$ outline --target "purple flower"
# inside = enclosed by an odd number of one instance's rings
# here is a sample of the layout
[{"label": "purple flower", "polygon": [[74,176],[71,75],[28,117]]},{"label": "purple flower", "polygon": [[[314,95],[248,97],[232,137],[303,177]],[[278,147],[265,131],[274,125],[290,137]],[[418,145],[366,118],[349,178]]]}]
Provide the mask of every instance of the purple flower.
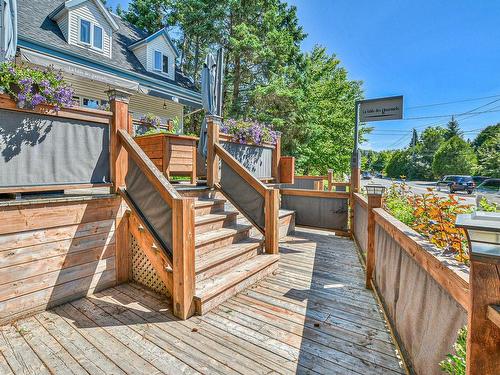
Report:
[{"label": "purple flower", "polygon": [[46,101],[45,97],[38,93],[32,96],[31,103],[32,106],[36,106],[41,104],[46,103]]}]

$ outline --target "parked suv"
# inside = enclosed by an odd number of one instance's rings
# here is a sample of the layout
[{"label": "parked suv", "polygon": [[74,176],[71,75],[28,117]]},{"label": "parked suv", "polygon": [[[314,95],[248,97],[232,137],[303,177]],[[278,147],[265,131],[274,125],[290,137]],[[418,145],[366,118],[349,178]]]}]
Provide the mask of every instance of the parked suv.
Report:
[{"label": "parked suv", "polygon": [[470,195],[474,190],[475,184],[471,176],[448,175],[443,177],[440,181],[437,182],[436,187],[437,191],[441,191],[441,189],[445,189],[451,194],[458,191],[465,191]]},{"label": "parked suv", "polygon": [[484,197],[488,203],[497,205],[497,207],[500,207],[500,179],[487,179],[481,184],[476,189],[477,192],[476,203],[479,208],[479,203]]}]

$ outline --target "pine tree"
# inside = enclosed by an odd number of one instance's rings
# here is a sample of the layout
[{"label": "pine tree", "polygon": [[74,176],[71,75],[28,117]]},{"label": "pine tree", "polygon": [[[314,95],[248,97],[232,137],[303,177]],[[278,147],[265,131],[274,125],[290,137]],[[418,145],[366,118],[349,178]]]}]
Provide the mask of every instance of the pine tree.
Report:
[{"label": "pine tree", "polygon": [[418,143],[418,134],[415,128],[413,130],[411,141],[409,147],[411,148],[415,147]]},{"label": "pine tree", "polygon": [[452,116],[451,120],[448,122],[446,131],[445,135],[445,139],[448,140],[455,136],[462,137],[463,133],[460,128],[458,121]]}]

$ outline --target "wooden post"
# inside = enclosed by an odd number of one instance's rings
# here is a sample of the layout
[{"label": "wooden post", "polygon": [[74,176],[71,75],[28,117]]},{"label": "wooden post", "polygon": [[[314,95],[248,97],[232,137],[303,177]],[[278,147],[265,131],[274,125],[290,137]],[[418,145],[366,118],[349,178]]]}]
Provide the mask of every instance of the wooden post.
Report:
[{"label": "wooden post", "polygon": [[111,174],[111,180],[113,184],[113,187],[115,194],[119,188],[125,185],[125,178],[128,167],[127,153],[119,141],[118,130],[123,129],[129,132],[129,114],[128,110],[129,98],[130,98],[129,93],[116,89],[107,91],[110,101],[110,108],[113,113],[110,132],[110,152]]},{"label": "wooden post", "polygon": [[333,170],[329,169],[328,172],[328,191],[332,191],[333,187]]},{"label": "wooden post", "polygon": [[195,252],[194,237],[195,233],[194,214],[194,198],[173,199],[172,215],[173,237],[173,289],[172,293],[173,305],[173,312],[175,316],[181,319],[186,319],[193,315],[194,311],[194,304],[193,300],[195,289]]},{"label": "wooden post", "polygon": [[350,222],[350,227],[351,237],[354,230],[354,219],[355,221],[354,212],[354,204],[355,202],[354,197],[354,193],[359,193],[360,181],[360,166],[361,156],[359,150],[357,150],[352,154],[351,165],[351,173],[349,189],[350,189],[350,216],[349,214]]},{"label": "wooden post", "polygon": [[279,254],[279,189],[267,189],[265,195],[265,247],[266,253],[271,254]]},{"label": "wooden post", "polygon": [[366,268],[366,288],[372,289],[371,282],[373,274],[375,267],[375,259],[376,255],[375,250],[375,218],[374,209],[382,207],[383,200],[382,195],[373,195],[369,194],[368,197],[368,222],[367,229],[368,233],[367,240]]},{"label": "wooden post", "polygon": [[[119,90],[114,89],[107,91],[110,101],[110,108],[113,113],[110,130],[110,158],[111,180],[113,184],[113,190],[116,194],[119,188],[125,186],[125,178],[128,168],[128,155],[119,138],[118,131],[123,128],[130,134],[132,124],[128,109],[129,101],[129,93]],[[130,253],[129,218],[129,214],[125,212],[123,203],[119,214],[115,221],[115,258],[116,280],[117,284],[128,281],[129,277]]]},{"label": "wooden post", "polygon": [[[468,326],[466,370],[466,375],[473,375],[477,374],[486,375],[498,374],[500,367],[500,327],[495,322],[495,310],[491,305],[500,304],[500,256],[495,259],[491,257],[487,259],[483,257],[480,259],[475,257],[472,252],[469,279],[469,284],[470,304],[468,314]],[[499,315],[497,311],[497,321]]]},{"label": "wooden post", "polygon": [[214,145],[219,143],[219,125],[216,121],[214,117],[210,116],[211,117],[207,117],[207,185],[212,188],[219,180],[219,158],[216,154]]},{"label": "wooden post", "polygon": [[324,181],[322,180],[315,180],[313,183],[314,187],[313,190],[322,191],[324,190]]},{"label": "wooden post", "polygon": [[282,156],[280,159],[279,165],[280,179],[279,178],[280,183],[294,184],[295,168],[295,158],[291,156]]},{"label": "wooden post", "polygon": [[277,139],[276,144],[273,150],[272,155],[272,176],[274,179],[275,184],[280,182],[280,170],[279,170],[281,155],[281,136],[278,136]]}]

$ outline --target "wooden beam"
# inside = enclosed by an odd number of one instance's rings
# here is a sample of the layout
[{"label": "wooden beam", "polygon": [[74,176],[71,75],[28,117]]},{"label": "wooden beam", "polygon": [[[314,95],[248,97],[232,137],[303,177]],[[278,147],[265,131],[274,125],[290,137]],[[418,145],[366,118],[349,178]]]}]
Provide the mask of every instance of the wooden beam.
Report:
[{"label": "wooden beam", "polygon": [[172,294],[173,286],[173,276],[171,270],[169,270],[169,266],[171,266],[170,261],[164,252],[160,250],[160,248],[156,243],[153,236],[147,231],[147,228],[142,221],[139,216],[132,212],[129,221],[129,228],[130,232],[135,238],[140,248],[144,253],[155,270],[159,278],[165,285],[170,294]]},{"label": "wooden beam", "polygon": [[333,187],[332,182],[333,184],[333,170],[329,169],[328,172],[328,187],[327,185],[328,191],[332,191]]},{"label": "wooden beam", "polygon": [[125,209],[124,205],[122,205],[115,222],[115,249],[116,253],[115,258],[116,280],[117,284],[123,283],[129,281],[130,257],[130,234],[129,227],[130,211]]},{"label": "wooden beam", "polygon": [[113,114],[111,122],[110,139],[110,158],[111,180],[114,185],[114,192],[118,192],[119,188],[125,185],[125,178],[128,168],[128,163],[127,154],[120,141],[118,134],[121,130],[127,134],[128,134],[129,124],[129,113],[128,111],[129,97],[128,93],[118,90],[109,90],[108,94],[110,98],[110,107]]},{"label": "wooden beam", "polygon": [[241,177],[257,191],[260,195],[264,196],[267,188],[261,181],[254,176],[240,163],[231,155],[219,144],[215,144],[214,147],[215,153],[227,164]]},{"label": "wooden beam", "polygon": [[265,197],[265,247],[266,253],[271,254],[279,254],[279,189],[267,189]]},{"label": "wooden beam", "polygon": [[219,160],[215,148],[216,145],[219,145],[219,124],[215,122],[213,118],[209,117],[207,120],[207,186],[212,187],[219,182]]},{"label": "wooden beam", "polygon": [[368,208],[368,203],[367,198],[359,193],[354,193],[353,196],[355,201],[360,204],[363,208]]},{"label": "wooden beam", "polygon": [[295,158],[291,156],[281,156],[279,165],[280,175],[280,183],[294,184],[295,174]]},{"label": "wooden beam", "polygon": [[469,285],[465,274],[459,274],[460,265],[456,262],[456,273],[451,267],[454,261],[448,257],[445,264],[438,259],[436,254],[442,253],[412,229],[392,216],[381,208],[372,210],[375,212],[375,220],[402,248],[415,261],[448,293],[467,311],[469,308]]},{"label": "wooden beam", "polygon": [[111,187],[114,185],[111,183],[103,183],[101,184],[79,184],[57,185],[30,186],[12,187],[4,188],[0,188],[0,194],[7,193],[18,192],[16,193],[30,192],[55,191],[60,190],[83,189],[96,188]]},{"label": "wooden beam", "polygon": [[278,136],[272,152],[272,176],[277,184],[278,183],[280,182],[280,173],[279,166],[280,168],[281,150],[281,136]]},{"label": "wooden beam", "polygon": [[350,192],[332,192],[316,190],[300,189],[291,189],[285,188],[287,189],[280,189],[280,193],[283,195],[302,196],[320,197],[331,198],[341,198],[350,199]]},{"label": "wooden beam", "polygon": [[173,291],[172,295],[173,301],[173,312],[175,316],[181,319],[186,319],[193,315],[195,306],[193,301],[195,290],[195,248],[194,199],[192,198],[174,199],[172,220],[173,230]]},{"label": "wooden beam", "polygon": [[173,200],[181,197],[180,195],[161,172],[147,156],[141,148],[126,131],[121,129],[118,133],[122,145],[148,179],[168,205],[172,208]]},{"label": "wooden beam", "polygon": [[[470,307],[468,313],[468,322],[466,370],[466,375],[473,375],[477,374],[486,375],[491,375],[498,374],[500,367],[500,327],[497,325],[499,321],[499,311],[490,307],[490,305],[500,303],[500,263],[493,260],[490,262],[484,259],[476,259],[472,251],[469,282],[470,286]],[[492,315],[493,320],[489,319]]]},{"label": "wooden beam", "polygon": [[372,280],[375,267],[375,259],[376,255],[375,244],[375,222],[374,209],[382,207],[383,200],[382,196],[372,195],[368,195],[368,223],[367,228],[368,234],[367,245],[366,264],[365,285],[367,289],[372,289]]}]

